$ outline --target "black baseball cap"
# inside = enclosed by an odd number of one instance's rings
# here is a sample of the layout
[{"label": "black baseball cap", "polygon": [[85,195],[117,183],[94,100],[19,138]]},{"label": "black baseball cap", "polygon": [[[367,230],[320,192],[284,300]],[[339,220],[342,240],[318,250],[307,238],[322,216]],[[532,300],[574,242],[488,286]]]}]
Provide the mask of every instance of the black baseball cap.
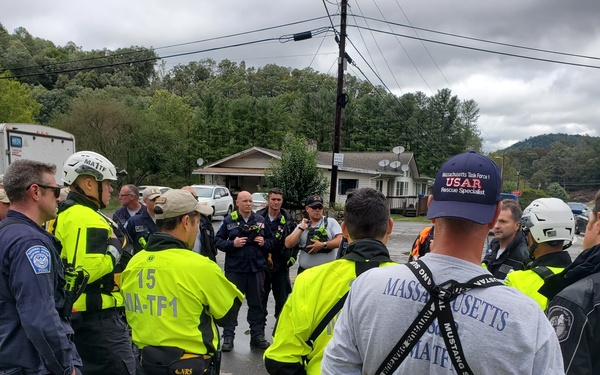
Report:
[{"label": "black baseball cap", "polygon": [[311,208],[319,205],[324,206],[323,200],[321,196],[316,194],[314,195],[312,195],[308,198],[306,202],[306,206],[310,206]]}]

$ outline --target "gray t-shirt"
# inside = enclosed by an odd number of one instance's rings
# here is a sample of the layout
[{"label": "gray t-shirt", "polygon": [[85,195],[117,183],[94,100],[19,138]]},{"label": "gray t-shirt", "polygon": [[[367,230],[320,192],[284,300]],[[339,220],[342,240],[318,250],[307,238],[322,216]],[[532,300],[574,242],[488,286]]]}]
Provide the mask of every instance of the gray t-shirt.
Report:
[{"label": "gray t-shirt", "polygon": [[[337,248],[327,253],[317,253],[309,254],[303,251],[299,251],[298,258],[299,266],[305,269],[309,268],[335,260],[337,255]],[[342,233],[341,227],[335,219],[327,217],[327,234],[328,240],[332,239],[337,235]],[[308,241],[308,230],[304,230],[300,236],[299,243],[300,248],[304,248],[311,241]],[[319,227],[324,224],[322,219],[321,222],[314,227]]]},{"label": "gray t-shirt", "polygon": [[[454,319],[467,363],[475,374],[564,374],[562,355],[556,335],[544,314],[535,302],[515,289],[503,286],[472,289],[457,297],[451,304]],[[327,346],[322,363],[322,375],[374,374],[385,358],[410,326],[429,298],[425,289],[405,265],[399,265],[370,270],[356,279],[343,309],[335,325],[334,336]],[[394,374],[456,374],[436,318]],[[462,283],[487,272],[474,264],[453,257],[435,254],[429,254],[421,259],[430,269],[437,285],[451,279]]]}]

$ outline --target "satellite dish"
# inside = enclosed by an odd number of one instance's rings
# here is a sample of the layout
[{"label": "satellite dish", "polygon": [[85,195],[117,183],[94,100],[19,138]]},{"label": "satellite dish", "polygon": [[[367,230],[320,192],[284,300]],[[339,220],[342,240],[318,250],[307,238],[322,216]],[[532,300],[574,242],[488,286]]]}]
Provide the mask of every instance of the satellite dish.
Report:
[{"label": "satellite dish", "polygon": [[399,167],[401,164],[401,162],[399,161],[394,161],[390,163],[390,167],[395,169]]},{"label": "satellite dish", "polygon": [[400,154],[404,152],[405,150],[406,149],[402,146],[395,146],[392,150],[394,153],[399,155]]},{"label": "satellite dish", "polygon": [[407,164],[403,164],[405,165],[402,165],[401,169],[403,172],[407,172],[409,170],[409,166]]},{"label": "satellite dish", "polygon": [[202,166],[204,162],[205,161],[201,158],[198,158],[197,160],[197,164],[198,166]]},{"label": "satellite dish", "polygon": [[384,168],[391,163],[390,162],[388,159],[384,159],[380,161],[379,161],[378,165]]}]

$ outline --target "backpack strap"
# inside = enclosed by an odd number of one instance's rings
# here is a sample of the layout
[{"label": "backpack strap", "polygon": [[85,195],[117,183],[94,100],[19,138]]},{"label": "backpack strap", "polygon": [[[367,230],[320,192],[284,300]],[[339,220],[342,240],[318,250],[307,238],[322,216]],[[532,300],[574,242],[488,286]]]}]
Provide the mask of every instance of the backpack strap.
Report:
[{"label": "backpack strap", "polygon": [[554,271],[553,273],[548,267],[544,266],[538,266],[530,269],[537,274],[544,280],[554,275]]},{"label": "backpack strap", "polygon": [[450,304],[458,296],[468,290],[479,287],[489,287],[503,284],[490,275],[480,275],[464,283],[459,283],[454,280],[450,280],[438,285],[434,284],[432,273],[422,261],[420,260],[406,264],[424,288],[429,292],[430,298],[416,318],[383,361],[375,373],[384,375],[392,374],[406,358],[436,318],[440,327],[443,327],[441,334],[448,350],[448,354],[457,373],[465,375],[470,375],[474,374],[467,363],[457,331]]},{"label": "backpack strap", "polygon": [[[348,295],[349,291],[343,295],[329,311],[316,327],[307,341],[306,341],[309,346],[313,347],[314,342],[327,326],[333,319],[341,310]],[[370,269],[378,267],[381,263],[377,261],[370,261],[368,262],[355,262],[355,272],[357,277],[364,272]]]}]

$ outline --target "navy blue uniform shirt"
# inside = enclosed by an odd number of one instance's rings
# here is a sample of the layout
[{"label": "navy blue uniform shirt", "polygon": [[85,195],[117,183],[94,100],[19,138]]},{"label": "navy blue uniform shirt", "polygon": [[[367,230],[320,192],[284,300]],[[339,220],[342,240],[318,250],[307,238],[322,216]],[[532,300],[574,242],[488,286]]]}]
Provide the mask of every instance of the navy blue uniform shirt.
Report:
[{"label": "navy blue uniform shirt", "polygon": [[142,245],[140,243],[140,238],[144,238],[146,242],[150,234],[156,233],[157,229],[155,222],[147,211],[146,208],[141,214],[137,214],[129,219],[125,224],[125,227],[131,239],[135,254],[136,253],[143,249]]},{"label": "navy blue uniform shirt", "polygon": [[[242,217],[236,210],[232,214],[225,217],[215,237],[215,243],[218,249],[226,253],[225,264],[225,272],[257,272],[267,269],[266,254],[271,251],[273,238],[269,225],[266,225],[263,217],[252,212],[247,222]],[[248,241],[243,247],[239,248],[234,247],[234,239],[237,237],[248,237],[244,229],[254,227],[255,225],[259,227],[256,235],[264,237],[264,246],[260,246],[255,242]],[[233,220],[231,215],[238,215],[237,220]]]},{"label": "navy blue uniform shirt", "polygon": [[27,217],[21,213],[11,210],[0,226],[0,369],[21,368],[24,374],[70,374],[74,365],[81,366],[81,361],[74,345],[68,338],[73,332],[68,322],[60,317],[58,311],[65,302],[63,266],[59,256],[60,250],[55,247],[55,243],[61,246],[56,239]]}]

